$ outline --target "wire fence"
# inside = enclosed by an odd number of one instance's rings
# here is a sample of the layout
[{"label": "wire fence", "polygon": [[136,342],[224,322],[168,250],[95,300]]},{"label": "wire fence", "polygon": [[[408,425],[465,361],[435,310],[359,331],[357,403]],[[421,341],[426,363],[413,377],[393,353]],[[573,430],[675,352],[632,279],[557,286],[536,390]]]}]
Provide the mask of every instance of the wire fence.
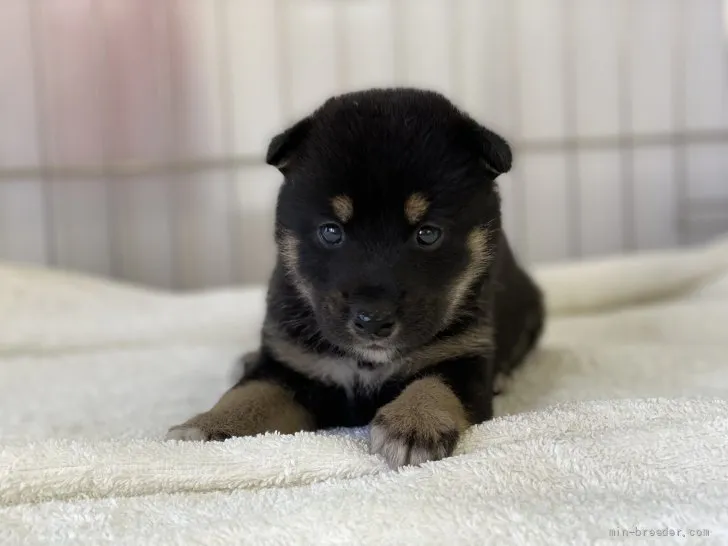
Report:
[{"label": "wire fence", "polygon": [[266,139],[330,94],[371,85],[417,85],[441,90],[513,141],[517,168],[503,180],[506,221],[517,251],[530,263],[689,244],[728,230],[728,117],[724,105],[726,94],[724,3],[717,0],[421,0],[279,0],[263,3],[246,0],[187,1],[7,0],[0,9],[0,26],[9,45],[0,56],[3,77],[0,107],[11,121],[0,131],[0,258],[92,272],[158,286],[188,288],[263,280],[272,265],[272,210],[278,176],[261,161]]}]

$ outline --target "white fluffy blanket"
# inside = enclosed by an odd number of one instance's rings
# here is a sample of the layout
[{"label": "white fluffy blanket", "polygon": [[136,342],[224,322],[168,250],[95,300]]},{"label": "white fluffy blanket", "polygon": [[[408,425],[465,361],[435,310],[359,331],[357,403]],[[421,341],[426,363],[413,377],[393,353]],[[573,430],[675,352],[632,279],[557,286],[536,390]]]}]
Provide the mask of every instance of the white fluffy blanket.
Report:
[{"label": "white fluffy blanket", "polygon": [[262,290],[220,291],[181,296],[149,291],[61,273],[7,266],[0,271],[0,544],[284,544],[417,544],[585,544],[598,542],[699,543],[707,533],[715,543],[728,543],[728,239],[700,248],[538,269],[552,314],[543,344],[497,404],[498,418],[470,429],[451,459],[394,472],[366,449],[366,430],[233,439],[223,443],[164,443],[165,428],[209,407],[229,384],[234,357],[255,346],[263,299]]}]

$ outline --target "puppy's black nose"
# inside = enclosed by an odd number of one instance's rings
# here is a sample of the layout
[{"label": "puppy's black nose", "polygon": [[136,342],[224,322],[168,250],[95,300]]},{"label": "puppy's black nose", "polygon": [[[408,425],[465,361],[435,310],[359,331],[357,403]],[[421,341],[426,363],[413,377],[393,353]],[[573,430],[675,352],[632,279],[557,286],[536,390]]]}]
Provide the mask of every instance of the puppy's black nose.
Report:
[{"label": "puppy's black nose", "polygon": [[353,323],[354,327],[358,333],[379,338],[386,338],[392,335],[395,325],[394,315],[391,312],[383,310],[367,309],[360,308],[353,311]]}]

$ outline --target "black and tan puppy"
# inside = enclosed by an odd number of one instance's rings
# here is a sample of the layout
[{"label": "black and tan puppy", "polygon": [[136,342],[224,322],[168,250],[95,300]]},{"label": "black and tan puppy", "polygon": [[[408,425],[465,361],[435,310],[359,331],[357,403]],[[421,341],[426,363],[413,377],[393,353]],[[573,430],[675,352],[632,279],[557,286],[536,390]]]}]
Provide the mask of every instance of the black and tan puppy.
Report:
[{"label": "black and tan puppy", "polygon": [[376,89],[336,96],[271,141],[266,160],[285,176],[277,201],[276,232],[278,260],[270,281],[260,350],[247,356],[244,376],[213,408],[169,430],[168,439],[215,440],[274,431],[281,433],[370,424],[371,452],[382,455],[393,468],[450,456],[461,434],[468,426],[491,419],[495,376],[509,373],[531,351],[541,335],[544,318],[541,291],[517,264],[502,229],[499,194],[494,179],[511,168],[512,154],[507,142],[472,119],[438,93],[412,89]]}]

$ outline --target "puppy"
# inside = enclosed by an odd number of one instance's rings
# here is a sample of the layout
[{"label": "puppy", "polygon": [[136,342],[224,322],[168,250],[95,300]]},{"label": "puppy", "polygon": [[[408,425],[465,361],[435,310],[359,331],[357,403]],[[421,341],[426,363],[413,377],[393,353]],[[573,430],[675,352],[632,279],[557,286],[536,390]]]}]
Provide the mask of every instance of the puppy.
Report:
[{"label": "puppy", "polygon": [[415,88],[365,90],[336,96],[271,140],[265,160],[285,177],[277,199],[275,238],[279,257],[270,280],[260,349],[243,357],[244,376],[211,409],[169,430],[169,440],[216,440],[275,431],[283,433],[370,424],[370,449],[394,468],[450,457],[463,430],[492,418],[495,377],[509,374],[538,343],[545,320],[541,291],[516,261],[502,229],[500,201],[495,179],[512,168],[512,151],[505,139],[482,126],[439,93]]}]

